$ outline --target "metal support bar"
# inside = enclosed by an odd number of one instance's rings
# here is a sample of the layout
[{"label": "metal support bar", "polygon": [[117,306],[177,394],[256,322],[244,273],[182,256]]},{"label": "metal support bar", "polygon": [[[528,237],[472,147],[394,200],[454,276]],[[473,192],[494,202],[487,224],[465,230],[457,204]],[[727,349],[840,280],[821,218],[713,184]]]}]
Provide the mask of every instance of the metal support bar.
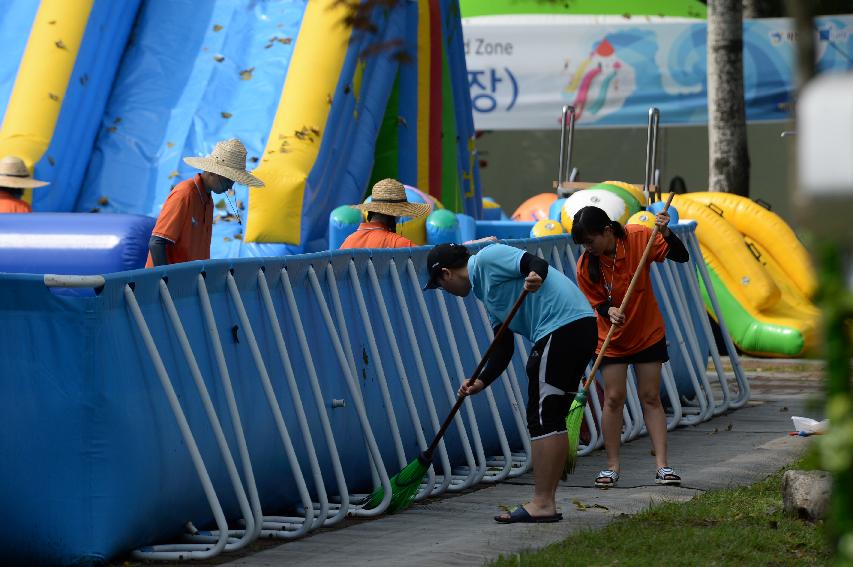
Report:
[{"label": "metal support bar", "polygon": [[174,551],[174,546],[151,546],[136,550],[131,554],[138,559],[166,560],[205,559],[218,555],[225,547],[228,539],[228,529],[227,522],[195,440],[154,341],[132,289],[129,285],[125,285],[124,292],[125,300],[143,340],[145,346],[178,425],[183,441],[186,446],[221,535],[215,544],[187,544],[181,547],[186,550]]},{"label": "metal support bar", "polygon": [[[308,278],[317,300],[325,324],[356,409],[357,416],[360,423],[367,447],[384,492],[384,496],[379,505],[371,509],[366,509],[356,506],[350,506],[348,514],[360,517],[374,517],[380,515],[388,508],[392,495],[392,490],[389,478],[377,444],[371,429],[360,390],[355,378],[354,368],[345,354],[316,274],[312,266],[308,268]],[[334,307],[342,325],[345,323],[339,296],[333,274],[329,279],[329,287],[332,297]],[[348,339],[345,327],[341,327],[342,334]],[[332,268],[330,263],[326,269],[331,272]]]},{"label": "metal support bar", "polygon": [[305,516],[303,522],[295,529],[282,529],[274,525],[268,530],[265,525],[261,534],[284,539],[291,539],[304,535],[313,527],[314,509],[300,465],[297,457],[267,370],[235,280],[231,272],[226,274],[226,284],[243,330],[274,420],[278,434],[284,447],[297,489],[304,508]]},{"label": "metal support bar", "polygon": [[[211,399],[179,315],[173,301],[167,285],[164,279],[159,279],[159,285],[160,297],[178,341],[197,389],[225,464],[228,475],[236,494],[238,503],[246,525],[241,535],[237,534],[238,540],[225,546],[225,551],[235,551],[244,547],[256,538],[255,529],[255,519],[238,471]],[[229,532],[228,536],[235,535]]]}]

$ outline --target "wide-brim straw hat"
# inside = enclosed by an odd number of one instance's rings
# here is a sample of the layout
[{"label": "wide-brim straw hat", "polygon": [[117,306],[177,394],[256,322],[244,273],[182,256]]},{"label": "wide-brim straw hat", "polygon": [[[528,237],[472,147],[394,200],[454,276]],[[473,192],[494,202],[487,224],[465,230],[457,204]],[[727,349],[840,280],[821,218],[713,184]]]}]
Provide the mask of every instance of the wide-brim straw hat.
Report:
[{"label": "wide-brim straw hat", "polygon": [[41,181],[32,178],[28,168],[22,159],[12,156],[5,156],[0,162],[0,187],[19,189],[28,189],[41,187],[49,185],[49,182]]},{"label": "wide-brim straw hat", "polygon": [[261,187],[265,185],[263,181],[249,173],[246,169],[247,150],[241,141],[237,139],[230,139],[218,142],[209,156],[203,157],[185,157],[183,162],[195,168],[220,175],[240,184],[253,187]]},{"label": "wide-brim straw hat", "polygon": [[393,179],[383,179],[372,186],[371,201],[353,206],[354,208],[369,212],[374,212],[396,217],[420,217],[429,214],[433,206],[429,204],[410,203],[406,197],[405,188],[401,182]]}]

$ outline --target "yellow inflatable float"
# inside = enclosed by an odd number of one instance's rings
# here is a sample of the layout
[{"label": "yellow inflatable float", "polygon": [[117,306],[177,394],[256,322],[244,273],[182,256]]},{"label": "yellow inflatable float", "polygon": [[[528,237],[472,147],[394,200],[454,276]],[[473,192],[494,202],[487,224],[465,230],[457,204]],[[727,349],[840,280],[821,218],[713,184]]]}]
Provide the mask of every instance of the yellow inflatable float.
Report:
[{"label": "yellow inflatable float", "polygon": [[[730,333],[735,344],[746,353],[760,356],[793,357],[811,354],[816,344],[819,312],[809,300],[816,287],[816,278],[807,252],[788,225],[777,215],[747,198],[727,193],[706,192],[676,195],[673,201],[682,218],[697,220],[696,234]],[[711,305],[706,295],[706,304]]]}]

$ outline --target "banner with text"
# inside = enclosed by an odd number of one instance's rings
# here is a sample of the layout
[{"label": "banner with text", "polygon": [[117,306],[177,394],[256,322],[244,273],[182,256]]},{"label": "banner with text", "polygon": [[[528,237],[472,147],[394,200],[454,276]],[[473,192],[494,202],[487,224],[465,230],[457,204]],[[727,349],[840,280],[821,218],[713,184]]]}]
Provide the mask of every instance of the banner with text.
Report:
[{"label": "banner with text", "polygon": [[[702,124],[707,122],[707,22],[690,20],[650,22],[627,18],[512,16],[491,16],[463,19],[467,66],[476,129],[558,129],[561,105],[574,105],[580,126],[634,126],[647,124],[649,106],[660,108],[662,124]],[[763,19],[744,22],[744,83],[748,120],[779,120],[789,118],[794,86],[795,33],[790,19]],[[816,18],[814,22],[818,72],[841,72],[853,69],[853,15]]]}]

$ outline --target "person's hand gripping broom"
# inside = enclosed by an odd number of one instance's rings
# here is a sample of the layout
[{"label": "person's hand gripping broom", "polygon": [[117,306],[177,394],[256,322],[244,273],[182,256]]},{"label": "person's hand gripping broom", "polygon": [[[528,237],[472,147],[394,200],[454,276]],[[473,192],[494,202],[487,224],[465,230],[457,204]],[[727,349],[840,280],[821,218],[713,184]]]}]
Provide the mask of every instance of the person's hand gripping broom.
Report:
[{"label": "person's hand gripping broom", "polygon": [[[577,460],[577,452],[582,422],[590,385],[599,367],[616,327],[615,325],[611,325],[591,370],[573,401],[566,419],[566,423],[569,446],[563,476],[563,480],[574,471]],[[636,270],[632,277],[625,295],[618,309],[619,314],[623,314],[641,273],[645,267],[655,239],[659,231],[659,225],[656,224]],[[661,212],[667,212],[675,193],[670,194]]]}]

